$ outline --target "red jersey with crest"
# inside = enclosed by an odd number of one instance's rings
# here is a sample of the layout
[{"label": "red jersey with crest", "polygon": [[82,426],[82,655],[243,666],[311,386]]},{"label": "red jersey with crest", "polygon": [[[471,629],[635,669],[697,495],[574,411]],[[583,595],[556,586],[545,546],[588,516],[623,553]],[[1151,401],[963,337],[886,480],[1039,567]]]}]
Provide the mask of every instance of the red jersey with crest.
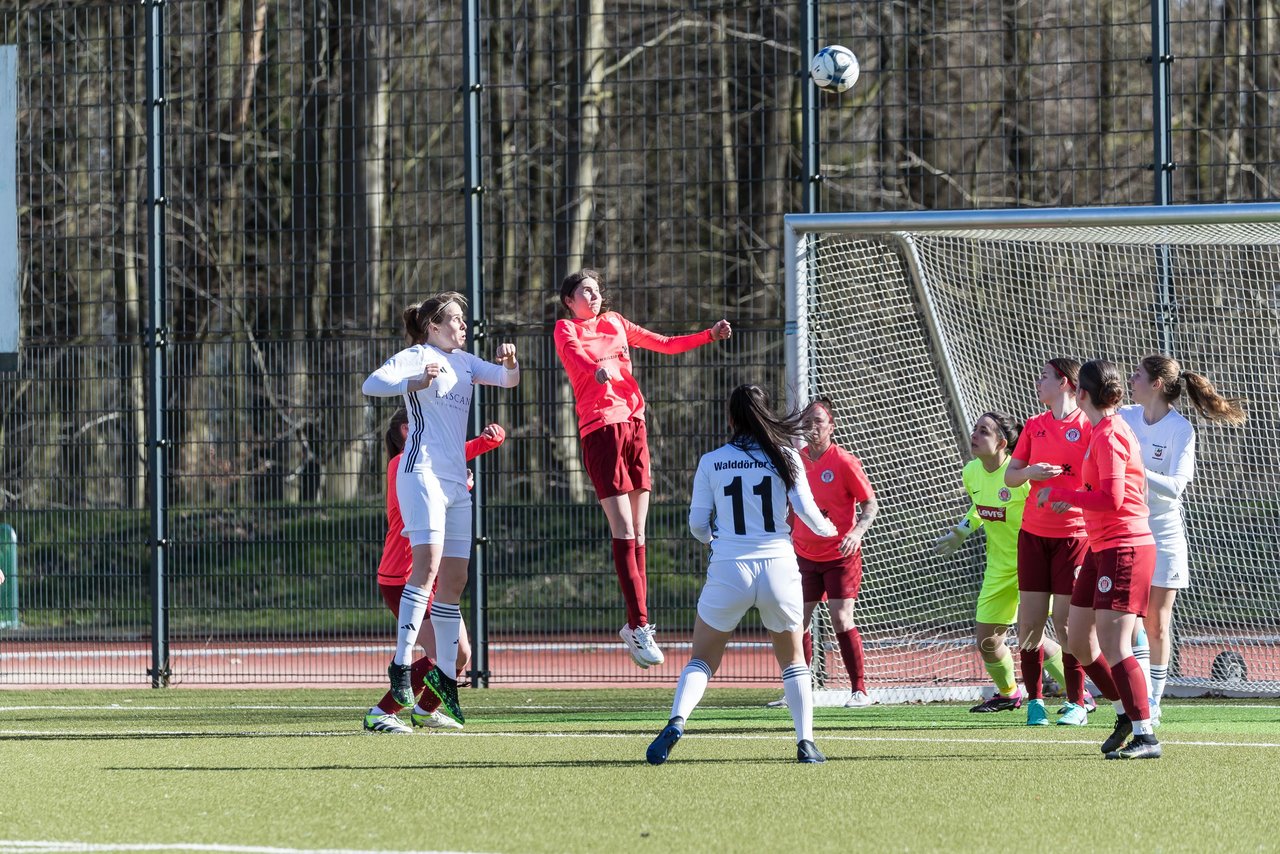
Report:
[{"label": "red jersey with crest", "polygon": [[1063,514],[1054,513],[1048,505],[1037,507],[1036,497],[1040,489],[1057,487],[1072,491],[1080,489],[1084,456],[1090,440],[1092,426],[1082,410],[1078,408],[1059,421],[1050,410],[1028,419],[1011,457],[1025,464],[1046,463],[1063,467],[1063,474],[1047,480],[1032,481],[1022,520],[1022,529],[1038,536],[1056,538],[1085,536],[1085,522],[1083,513],[1075,509]]},{"label": "red jersey with crest", "polygon": [[[637,347],[667,354],[678,354],[712,342],[711,329],[690,335],[671,337],[663,336],[632,323],[616,312],[609,311],[589,319],[567,319],[556,322],[553,335],[557,353],[565,368],[574,391],[576,409],[581,437],[608,424],[625,423],[634,417],[642,419],[645,405],[639,386],[633,375],[629,348]],[[610,381],[601,385],[594,376],[599,367],[607,368]]]},{"label": "red jersey with crest", "polygon": [[839,550],[839,542],[855,525],[859,505],[873,499],[875,494],[858,458],[834,443],[816,460],[811,460],[806,449],[800,452],[814,501],[824,516],[834,524],[837,530],[836,537],[820,537],[798,517],[794,519],[792,535],[794,550],[800,556],[816,563],[844,560]]},{"label": "red jersey with crest", "polygon": [[1146,501],[1146,475],[1141,445],[1131,429],[1118,414],[1102,418],[1094,427],[1084,462],[1082,489],[1074,491],[1058,487],[1052,490],[1046,506],[1055,501],[1067,501],[1082,509],[1091,551],[1155,543],[1148,521],[1149,512]]}]

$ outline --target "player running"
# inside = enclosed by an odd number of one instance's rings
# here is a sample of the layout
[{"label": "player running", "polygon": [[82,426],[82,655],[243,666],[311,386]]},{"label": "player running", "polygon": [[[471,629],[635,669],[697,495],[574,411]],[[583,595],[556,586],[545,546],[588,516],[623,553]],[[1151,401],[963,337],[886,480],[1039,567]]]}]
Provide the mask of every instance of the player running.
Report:
[{"label": "player running", "polygon": [[[412,551],[408,540],[403,534],[404,524],[399,505],[396,484],[402,454],[408,435],[408,414],[402,407],[393,414],[384,438],[388,454],[386,505],[387,531],[377,574],[379,591],[384,601],[398,620],[403,589],[411,573]],[[426,654],[411,664],[412,683],[416,702],[411,711],[411,724],[420,727],[461,729],[462,725],[438,711],[441,702],[431,691],[425,691],[424,678],[434,666],[434,638],[429,634],[423,641]],[[405,706],[397,702],[389,691],[365,714],[363,725],[365,732],[407,734],[413,732],[397,715]],[[500,446],[506,437],[501,425],[490,423],[478,437],[467,442],[465,454],[469,461]],[[470,659],[470,648],[465,625],[461,622],[456,667],[458,673],[465,671]]]},{"label": "player running", "polygon": [[972,429],[970,449],[974,457],[962,470],[963,485],[972,502],[964,518],[936,541],[935,549],[945,557],[954,553],[970,535],[981,527],[986,528],[986,565],[975,614],[975,639],[979,653],[1000,697],[1010,698],[1018,696],[1014,662],[1005,642],[1009,626],[1016,620],[1019,600],[1017,556],[1018,538],[1030,485],[1009,488],[1005,483],[1005,474],[1010,461],[1010,448],[1017,444],[1021,428],[1009,415],[992,411],[980,416]]},{"label": "player running", "polygon": [[768,397],[757,385],[736,387],[729,398],[728,413],[732,437],[728,443],[702,457],[695,475],[688,522],[694,537],[712,547],[706,583],[699,597],[690,659],[679,678],[669,722],[646,751],[649,764],[661,765],[684,732],[686,720],[700,701],[741,618],[754,606],[771,637],[797,737],[797,760],[806,764],[826,761],[813,742],[811,676],[802,651],[802,585],[788,525],[788,504],[820,536],[835,537],[838,529],[815,506],[799,456],[790,444],[801,428],[799,416],[779,417],[770,410]]},{"label": "player running", "polygon": [[395,657],[387,669],[394,701],[404,706],[413,702],[411,655],[429,603],[437,655],[436,666],[426,675],[426,684],[442,701],[446,713],[462,724],[464,719],[457,695],[456,663],[461,627],[460,598],[467,581],[472,539],[471,501],[468,489],[464,438],[475,384],[514,387],[521,379],[514,344],[499,344],[496,365],[462,350],[466,343],[465,298],[457,292],[445,292],[408,307],[403,314],[405,333],[413,345],[393,356],[364,381],[364,394],[379,397],[403,396],[411,423],[396,486],[406,535],[412,548],[412,569],[402,594]]},{"label": "player running", "polygon": [[1185,391],[1201,417],[1211,422],[1241,425],[1246,416],[1238,400],[1222,397],[1206,377],[1182,369],[1178,362],[1166,356],[1157,354],[1144,357],[1129,379],[1134,405],[1122,407],[1118,410],[1140,443],[1147,480],[1147,502],[1150,513],[1149,522],[1156,545],[1156,561],[1147,613],[1144,621],[1150,647],[1150,710],[1153,727],[1160,721],[1160,704],[1166,683],[1171,652],[1171,615],[1177,592],[1189,586],[1189,561],[1186,535],[1182,512],[1182,495],[1194,476],[1196,435],[1189,421],[1173,406]]},{"label": "player running", "polygon": [[1146,499],[1146,476],[1139,442],[1116,409],[1123,396],[1123,381],[1117,368],[1110,362],[1095,359],[1080,368],[1076,399],[1094,427],[1083,464],[1080,488],[1041,486],[1036,493],[1037,506],[1062,514],[1081,508],[1090,544],[1074,588],[1068,621],[1071,649],[1103,695],[1118,702],[1116,727],[1100,747],[1106,759],[1152,759],[1161,757],[1162,749],[1152,730],[1145,679],[1130,642],[1138,619],[1146,614],[1157,549],[1149,526]]},{"label": "player running", "polygon": [[[1074,359],[1060,357],[1047,361],[1036,383],[1037,398],[1048,410],[1029,419],[1021,432],[1005,474],[1004,484],[1013,489],[1035,482],[1025,506],[1018,540],[1017,559],[1019,596],[1018,627],[1021,666],[1027,706],[1027,724],[1034,727],[1049,724],[1043,700],[1042,679],[1045,669],[1064,687],[1068,700],[1056,722],[1061,725],[1085,725],[1092,700],[1084,691],[1084,673],[1078,662],[1061,648],[1068,644],[1067,619],[1072,588],[1087,549],[1083,516],[1078,509],[1059,514],[1036,505],[1034,488],[1059,485],[1073,490],[1079,487],[1081,466],[1092,427],[1075,400],[1079,365]],[[1007,696],[998,694],[971,710],[979,713],[1020,708],[1024,694]],[[1044,635],[1052,605],[1057,642]]]},{"label": "player running", "polygon": [[644,400],[632,370],[630,348],[640,348],[675,355],[731,336],[730,323],[723,319],[702,333],[668,338],[636,325],[608,308],[603,295],[603,279],[596,270],[586,269],[566,277],[560,288],[560,300],[573,317],[556,322],[554,333],[555,348],[572,384],[585,466],[610,526],[614,567],[625,603],[627,623],[618,632],[635,663],[642,668],[663,663],[664,657],[654,639],[655,626],[648,621],[645,529],[651,484]]},{"label": "player running", "polygon": [[862,539],[879,511],[875,494],[858,458],[832,441],[835,429],[834,405],[828,398],[817,397],[805,411],[803,423],[807,444],[800,452],[809,488],[822,515],[837,527],[839,540],[818,535],[800,518],[792,527],[792,540],[800,569],[804,603],[804,644],[806,663],[812,663],[811,619],[818,602],[827,599],[833,628],[851,683],[851,695],[845,706],[850,708],[870,706],[874,702],[867,692],[862,638],[854,622],[855,603],[862,579]]}]

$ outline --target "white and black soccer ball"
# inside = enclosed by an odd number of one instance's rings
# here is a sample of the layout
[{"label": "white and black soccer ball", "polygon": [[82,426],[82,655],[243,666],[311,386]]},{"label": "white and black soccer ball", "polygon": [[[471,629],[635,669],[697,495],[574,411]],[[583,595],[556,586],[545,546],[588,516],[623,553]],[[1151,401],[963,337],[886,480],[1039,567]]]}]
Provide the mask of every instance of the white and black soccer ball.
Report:
[{"label": "white and black soccer ball", "polygon": [[821,49],[813,58],[810,69],[813,80],[819,88],[834,92],[843,92],[852,87],[857,80],[860,72],[860,66],[854,53],[846,47],[838,45],[831,45]]}]

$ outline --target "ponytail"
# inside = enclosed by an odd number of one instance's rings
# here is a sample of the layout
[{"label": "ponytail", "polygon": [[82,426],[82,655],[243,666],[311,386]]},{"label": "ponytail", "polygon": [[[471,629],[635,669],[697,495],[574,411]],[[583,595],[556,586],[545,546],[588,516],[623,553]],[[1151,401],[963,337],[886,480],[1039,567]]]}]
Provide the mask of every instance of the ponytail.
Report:
[{"label": "ponytail", "polygon": [[798,412],[780,416],[773,412],[767,394],[756,384],[739,385],[731,394],[728,404],[730,426],[733,432],[731,443],[744,450],[752,445],[758,445],[783,480],[787,491],[794,488],[800,473],[793,466],[793,458],[784,452],[802,432],[802,418]]},{"label": "ponytail", "polygon": [[403,452],[405,441],[401,434],[401,428],[408,423],[407,411],[402,407],[396,410],[391,417],[384,435],[384,439],[389,461],[399,454]]},{"label": "ponytail", "polygon": [[1162,395],[1169,404],[1175,403],[1185,391],[1200,415],[1209,421],[1237,425],[1243,424],[1246,417],[1242,404],[1246,401],[1238,398],[1228,398],[1220,394],[1206,377],[1184,369],[1173,358],[1160,354],[1153,354],[1142,358],[1140,365],[1151,381],[1160,380]]},{"label": "ponytail", "polygon": [[467,306],[466,298],[460,293],[453,291],[446,291],[438,294],[426,300],[412,304],[405,309],[402,316],[405,335],[412,344],[426,343],[431,323],[439,323],[446,305],[457,302],[464,311]]},{"label": "ponytail", "polygon": [[1111,362],[1104,360],[1092,360],[1082,365],[1079,371],[1079,388],[1088,393],[1094,406],[1100,410],[1114,408],[1124,397],[1124,384],[1118,368]]}]

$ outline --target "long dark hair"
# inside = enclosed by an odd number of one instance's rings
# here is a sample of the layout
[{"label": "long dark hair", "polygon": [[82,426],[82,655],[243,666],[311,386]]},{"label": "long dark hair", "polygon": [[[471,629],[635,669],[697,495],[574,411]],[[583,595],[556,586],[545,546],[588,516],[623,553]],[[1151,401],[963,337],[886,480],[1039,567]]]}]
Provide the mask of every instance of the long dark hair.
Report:
[{"label": "long dark hair", "polygon": [[1022,430],[1022,423],[1014,420],[1012,416],[999,411],[988,411],[979,417],[979,421],[983,418],[990,418],[996,425],[1002,436],[1007,443],[1010,452],[1016,446]]},{"label": "long dark hair", "polygon": [[778,415],[772,410],[769,398],[764,390],[753,384],[743,384],[734,389],[729,398],[728,409],[730,427],[733,433],[731,443],[741,448],[759,446],[784,482],[788,491],[795,486],[799,473],[793,466],[792,458],[785,454],[785,449],[792,447],[793,440],[801,434],[801,414]]},{"label": "long dark hair", "polygon": [[1210,421],[1238,425],[1243,424],[1246,418],[1241,399],[1222,395],[1205,376],[1183,369],[1177,361],[1161,354],[1152,354],[1141,359],[1141,368],[1151,380],[1159,379],[1163,383],[1161,392],[1168,403],[1174,404],[1185,391],[1200,415]]},{"label": "long dark hair", "polygon": [[403,452],[405,441],[401,434],[401,427],[408,424],[407,410],[402,406],[394,412],[389,421],[384,437],[389,461]]},{"label": "long dark hair", "polygon": [[1105,360],[1092,360],[1081,366],[1079,374],[1079,388],[1088,393],[1094,406],[1100,410],[1115,407],[1124,397],[1124,383],[1119,370],[1112,362]]}]

